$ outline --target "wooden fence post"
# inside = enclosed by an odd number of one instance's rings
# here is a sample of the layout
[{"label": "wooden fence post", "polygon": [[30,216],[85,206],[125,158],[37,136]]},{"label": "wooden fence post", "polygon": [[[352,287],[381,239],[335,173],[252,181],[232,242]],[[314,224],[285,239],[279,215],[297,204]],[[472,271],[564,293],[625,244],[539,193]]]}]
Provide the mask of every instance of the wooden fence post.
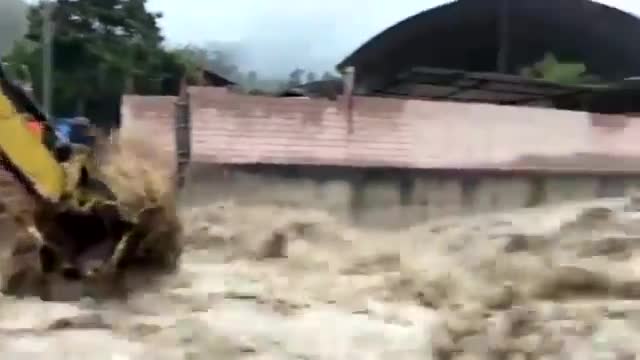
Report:
[{"label": "wooden fence post", "polygon": [[176,157],[177,163],[176,174],[177,188],[180,189],[185,186],[188,169],[189,164],[191,160],[191,126],[189,96],[186,79],[184,77],[180,86],[180,93],[175,104],[175,135]]},{"label": "wooden fence post", "polygon": [[349,134],[353,133],[353,95],[355,80],[355,69],[353,66],[349,66],[344,70],[343,77],[343,94],[344,108],[346,112],[346,118],[348,126],[348,132]]}]

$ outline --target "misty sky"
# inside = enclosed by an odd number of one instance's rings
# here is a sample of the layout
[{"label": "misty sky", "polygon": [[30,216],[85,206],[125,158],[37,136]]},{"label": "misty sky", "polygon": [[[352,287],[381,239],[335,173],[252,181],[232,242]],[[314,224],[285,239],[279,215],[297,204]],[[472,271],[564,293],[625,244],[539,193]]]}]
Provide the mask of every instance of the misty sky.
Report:
[{"label": "misty sky", "polygon": [[[147,0],[151,10],[164,12],[164,18],[161,23],[166,36],[171,43],[202,43],[208,40],[225,40],[242,42],[244,50],[240,66],[246,69],[256,69],[259,73],[270,72],[287,72],[296,66],[318,70],[333,69],[334,65],[367,40],[391,25],[423,10],[450,1],[444,0],[318,0],[311,1],[289,0]],[[640,0],[602,0],[601,2],[640,15]]]},{"label": "misty sky", "polygon": [[165,34],[171,43],[204,42],[211,39],[219,40],[238,41],[244,44],[239,66],[246,69],[254,69],[261,73],[270,72],[287,73],[297,66],[318,71],[333,69],[336,63],[369,38],[390,25],[432,6],[447,2],[442,0],[320,0],[310,1],[288,0],[148,0],[150,9],[164,12],[162,23]]},{"label": "misty sky", "polygon": [[[150,9],[164,14],[161,24],[169,44],[202,44],[208,41],[230,41],[243,43],[240,58],[235,59],[243,70],[255,70],[263,74],[270,73],[274,75],[286,74],[297,66],[318,71],[330,69],[365,41],[391,25],[423,10],[449,1],[445,0],[214,0],[147,0]],[[640,16],[640,0],[601,0],[601,2]]]}]

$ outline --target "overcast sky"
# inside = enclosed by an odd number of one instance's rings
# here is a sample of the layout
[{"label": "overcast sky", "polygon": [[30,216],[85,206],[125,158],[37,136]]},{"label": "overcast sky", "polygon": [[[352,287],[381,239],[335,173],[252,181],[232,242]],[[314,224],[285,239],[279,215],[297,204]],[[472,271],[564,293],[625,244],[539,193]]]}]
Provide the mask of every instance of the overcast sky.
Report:
[{"label": "overcast sky", "polygon": [[[166,36],[171,43],[201,43],[211,40],[221,40],[238,41],[244,44],[245,54],[241,67],[255,69],[259,72],[271,71],[281,72],[297,66],[315,69],[332,69],[334,65],[364,42],[384,29],[405,18],[428,8],[449,2],[445,0],[318,0],[311,1],[288,0],[148,0],[149,7],[164,14],[162,26]],[[604,0],[600,2],[640,15],[640,0]]]},{"label": "overcast sky", "polygon": [[316,0],[312,1],[296,0],[147,0],[151,9],[163,12],[162,26],[169,41],[173,43],[202,42],[209,40],[220,40],[237,41],[244,44],[242,67],[256,69],[260,74],[266,71],[289,72],[296,66],[318,70],[333,69],[334,65],[369,38],[389,26],[429,7],[447,1],[419,0]]},{"label": "overcast sky", "polygon": [[[165,35],[170,44],[202,44],[208,41],[236,41],[243,44],[243,56],[239,65],[245,69],[255,69],[260,73],[271,72],[286,73],[298,66],[318,71],[329,69],[364,42],[384,29],[405,18],[428,8],[450,2],[446,0],[217,0],[147,0],[149,9],[164,13],[161,23]],[[640,0],[602,0],[601,2],[640,15]]]}]

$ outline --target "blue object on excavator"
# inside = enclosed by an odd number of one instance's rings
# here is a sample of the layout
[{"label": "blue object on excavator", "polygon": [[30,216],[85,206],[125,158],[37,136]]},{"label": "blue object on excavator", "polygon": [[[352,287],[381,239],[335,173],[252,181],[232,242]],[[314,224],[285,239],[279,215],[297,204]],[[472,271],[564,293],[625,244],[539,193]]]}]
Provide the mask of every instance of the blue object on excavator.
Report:
[{"label": "blue object on excavator", "polygon": [[91,147],[94,143],[94,139],[91,133],[91,125],[88,119],[80,117],[76,118],[57,118],[55,128],[60,143],[67,144],[85,145]]},{"label": "blue object on excavator", "polygon": [[71,124],[69,123],[67,119],[57,119],[55,127],[55,129],[59,142],[66,143],[66,144],[70,143],[71,134],[72,128]]}]

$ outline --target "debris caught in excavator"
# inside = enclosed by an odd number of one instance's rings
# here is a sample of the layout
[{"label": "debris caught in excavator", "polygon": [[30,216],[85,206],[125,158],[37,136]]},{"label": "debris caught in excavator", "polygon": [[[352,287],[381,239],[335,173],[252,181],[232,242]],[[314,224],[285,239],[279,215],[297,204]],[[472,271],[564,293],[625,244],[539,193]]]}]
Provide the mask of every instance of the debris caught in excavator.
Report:
[{"label": "debris caught in excavator", "polygon": [[[157,186],[158,181],[154,181],[154,167],[126,153],[127,149],[116,140],[101,147],[77,146],[60,140],[50,120],[21,88],[9,80],[0,66],[0,257],[1,292],[12,294],[29,294],[46,297],[48,280],[53,278],[80,283],[105,280],[116,285],[126,273],[138,270],[171,271],[177,268],[181,253],[180,232],[173,186]],[[136,182],[141,183],[136,189],[126,188]],[[39,123],[39,131],[34,131],[33,122]],[[172,179],[164,179],[163,184],[172,184]]]}]

